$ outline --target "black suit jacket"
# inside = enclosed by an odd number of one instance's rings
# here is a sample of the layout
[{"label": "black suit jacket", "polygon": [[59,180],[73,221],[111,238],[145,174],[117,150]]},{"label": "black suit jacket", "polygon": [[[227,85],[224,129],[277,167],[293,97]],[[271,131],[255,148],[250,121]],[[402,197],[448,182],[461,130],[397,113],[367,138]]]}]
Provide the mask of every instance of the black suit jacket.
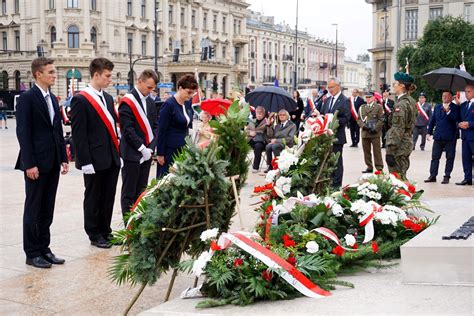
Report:
[{"label": "black suit jacket", "polygon": [[[129,105],[122,101],[119,107],[119,115],[121,131],[120,153],[124,161],[128,161],[139,162],[143,155],[138,150],[142,144],[146,146],[145,141],[145,135],[139,125]],[[157,109],[154,101],[150,98],[146,98],[146,112],[149,123],[154,134],[153,140],[147,147],[153,150],[155,149],[157,141]],[[137,100],[142,108],[143,110],[143,105],[137,92],[134,88],[131,92]]]},{"label": "black suit jacket", "polygon": [[[109,168],[114,165],[120,168],[120,159],[119,154],[107,129],[103,122],[93,107],[84,96],[78,94],[71,100],[71,114],[72,136],[76,150],[76,168],[81,169],[84,165],[92,164],[95,170],[104,170]],[[115,122],[119,122],[114,110],[114,104],[112,96],[104,92],[104,95],[108,110]]]},{"label": "black suit jacket", "polygon": [[[359,110],[362,105],[366,103],[362,97],[357,96],[357,98],[354,103],[354,106],[356,113],[359,113]],[[351,114],[350,119],[351,122],[356,122],[352,116]]]},{"label": "black suit jacket", "polygon": [[16,131],[20,147],[20,150],[16,164],[14,169],[26,170],[36,166],[40,172],[49,172],[54,167],[59,165],[63,162],[68,162],[67,158],[60,113],[56,97],[50,91],[50,95],[55,113],[52,125],[47,104],[40,89],[35,84],[31,89],[20,95],[18,102],[16,113],[16,120],[17,124]]},{"label": "black suit jacket", "polygon": [[322,106],[320,113],[325,114],[338,112],[337,118],[339,122],[339,126],[337,130],[336,135],[337,141],[333,144],[342,145],[346,143],[345,128],[349,121],[351,116],[350,111],[350,100],[341,93],[338,98],[334,102],[331,110],[329,112],[329,108],[332,97],[328,97]]}]

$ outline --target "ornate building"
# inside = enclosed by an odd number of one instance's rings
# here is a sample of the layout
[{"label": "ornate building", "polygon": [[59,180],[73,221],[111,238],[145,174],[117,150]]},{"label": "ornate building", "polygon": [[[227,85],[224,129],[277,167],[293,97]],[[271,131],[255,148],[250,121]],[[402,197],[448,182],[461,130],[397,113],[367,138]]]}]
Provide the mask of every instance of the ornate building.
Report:
[{"label": "ornate building", "polygon": [[373,45],[369,51],[373,54],[372,74],[374,87],[379,87],[380,84],[386,83],[390,84],[392,80],[394,72],[398,71],[399,66],[396,59],[398,48],[407,43],[413,43],[423,34],[423,30],[429,20],[448,15],[456,17],[461,16],[467,21],[472,23],[474,20],[472,16],[474,9],[474,2],[463,0],[366,0],[366,2],[372,4],[373,8],[373,37],[372,41]]},{"label": "ornate building", "polygon": [[[248,4],[244,1],[236,0],[164,0],[158,1],[148,0],[1,0],[0,31],[2,38],[2,45],[0,49],[0,89],[24,90],[32,85],[33,79],[30,70],[31,60],[37,56],[37,48],[44,51],[45,56],[54,58],[58,74],[57,82],[52,91],[62,97],[66,97],[71,78],[86,82],[89,80],[88,66],[91,59],[98,57],[107,57],[115,63],[113,85],[128,85],[129,72],[133,69],[134,79],[144,68],[154,68],[155,44],[155,33],[157,36],[158,68],[161,82],[175,82],[182,74],[198,72],[202,87],[227,95],[232,87],[245,85],[248,80],[246,22]],[[209,60],[201,61],[201,45],[213,45],[216,56]],[[173,62],[173,53],[176,48],[180,49],[179,62]],[[115,93],[115,87],[109,87],[110,92]]]}]

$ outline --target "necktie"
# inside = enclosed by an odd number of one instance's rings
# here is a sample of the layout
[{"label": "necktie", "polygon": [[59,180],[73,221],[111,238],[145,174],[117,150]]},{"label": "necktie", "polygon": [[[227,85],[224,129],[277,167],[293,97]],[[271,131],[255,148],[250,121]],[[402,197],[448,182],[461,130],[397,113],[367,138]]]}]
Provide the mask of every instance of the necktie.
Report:
[{"label": "necktie", "polygon": [[334,97],[331,97],[331,100],[328,112],[329,114],[332,110],[332,109],[334,101]]},{"label": "necktie", "polygon": [[51,123],[53,124],[54,118],[55,113],[54,110],[51,99],[50,94],[48,94],[45,96],[45,100],[48,106],[48,110],[50,118]]},{"label": "necktie", "polygon": [[99,97],[101,101],[103,106],[106,108],[106,105],[102,96],[100,94]]}]

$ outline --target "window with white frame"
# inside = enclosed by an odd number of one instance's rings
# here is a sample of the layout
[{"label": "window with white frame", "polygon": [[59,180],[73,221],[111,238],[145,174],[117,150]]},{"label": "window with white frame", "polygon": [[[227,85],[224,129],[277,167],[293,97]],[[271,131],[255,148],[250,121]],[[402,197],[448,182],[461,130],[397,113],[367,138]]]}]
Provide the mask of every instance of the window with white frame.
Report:
[{"label": "window with white frame", "polygon": [[469,23],[471,23],[472,19],[471,17],[471,13],[472,5],[470,4],[465,4],[464,7],[464,20]]},{"label": "window with white frame", "polygon": [[405,19],[405,39],[408,40],[416,40],[417,38],[418,24],[418,9],[408,9],[406,10]]},{"label": "window with white frame", "polygon": [[443,15],[443,7],[430,7],[429,12],[429,19],[431,20],[435,20],[442,17]]}]

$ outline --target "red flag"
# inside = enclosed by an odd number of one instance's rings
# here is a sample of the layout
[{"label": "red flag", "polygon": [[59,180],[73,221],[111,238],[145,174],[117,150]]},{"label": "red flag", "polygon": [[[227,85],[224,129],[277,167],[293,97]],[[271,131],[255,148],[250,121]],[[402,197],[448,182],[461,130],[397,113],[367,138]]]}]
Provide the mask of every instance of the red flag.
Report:
[{"label": "red flag", "polygon": [[197,92],[193,95],[192,100],[192,106],[200,106],[202,98],[201,97],[201,93],[199,83],[199,76],[196,67],[195,72],[195,78],[198,83],[198,87]]},{"label": "red flag", "polygon": [[315,110],[315,106],[314,102],[311,97],[308,97],[308,101],[307,99],[308,104],[310,107],[311,112]]}]

